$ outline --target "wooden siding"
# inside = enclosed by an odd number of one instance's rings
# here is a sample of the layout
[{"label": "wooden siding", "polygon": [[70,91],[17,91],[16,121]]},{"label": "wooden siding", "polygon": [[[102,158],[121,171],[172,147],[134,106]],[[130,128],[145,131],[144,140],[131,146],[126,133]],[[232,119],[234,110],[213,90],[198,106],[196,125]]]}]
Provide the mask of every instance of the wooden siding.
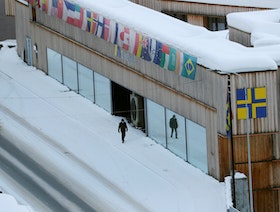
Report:
[{"label": "wooden siding", "polygon": [[[275,160],[273,153],[273,144],[274,134],[262,134],[258,135],[250,135],[251,151],[251,159],[252,177],[253,191],[254,207],[255,211],[260,211],[279,212],[279,205],[280,201],[279,197],[280,185],[280,160]],[[234,144],[235,171],[243,173],[248,177],[247,142],[247,136],[234,136],[233,140]],[[219,136],[219,143],[220,165],[221,181],[226,176],[230,176],[230,171],[229,154],[230,150],[229,143],[226,137]]]},{"label": "wooden siding", "polygon": [[229,40],[239,43],[245,46],[249,47],[253,46],[251,44],[251,34],[246,32],[241,31],[230,26],[229,27]]},{"label": "wooden siding", "polygon": [[17,0],[5,0],[5,14],[8,16],[15,16],[15,1]]},{"label": "wooden siding", "polygon": [[235,12],[241,12],[250,11],[263,10],[263,8],[245,7],[244,7],[225,5],[210,4],[204,3],[199,3],[183,1],[176,1],[156,0],[131,0],[131,1],[150,8],[158,11],[162,11],[183,12],[189,14],[195,14],[207,16],[225,16],[230,13]]},{"label": "wooden siding", "polygon": [[[264,134],[259,134],[261,135],[250,135],[250,140],[252,140],[250,148],[251,148],[251,158],[252,162],[265,161],[270,161],[273,159],[272,142],[272,137],[269,133],[268,135]],[[248,159],[247,144],[247,136],[243,135],[245,136],[235,136],[234,139],[234,143],[235,153],[234,158],[235,156],[235,162],[238,163],[242,164],[243,163],[247,163]]]},{"label": "wooden siding", "polygon": [[191,14],[187,15],[187,22],[194,25],[202,26],[204,25],[204,21],[203,16],[199,15],[194,15]]},{"label": "wooden siding", "polygon": [[[279,131],[278,120],[278,105],[279,101],[277,89],[279,83],[277,79],[278,77],[278,71],[265,71],[263,72],[258,72],[242,73],[241,75],[245,81],[248,88],[261,87],[266,87],[266,93],[267,111],[266,118],[250,119],[249,123],[250,127],[249,132],[254,133],[277,132]],[[233,128],[233,134],[235,135],[246,134],[247,130],[246,125],[246,120],[238,120],[237,117],[236,89],[240,88],[244,88],[241,78],[233,74],[231,81],[231,85],[232,95],[232,102],[233,122],[232,120]]]},{"label": "wooden siding", "polygon": [[263,190],[253,191],[254,201],[254,212],[279,212],[280,208],[279,207],[279,190],[267,189]]}]

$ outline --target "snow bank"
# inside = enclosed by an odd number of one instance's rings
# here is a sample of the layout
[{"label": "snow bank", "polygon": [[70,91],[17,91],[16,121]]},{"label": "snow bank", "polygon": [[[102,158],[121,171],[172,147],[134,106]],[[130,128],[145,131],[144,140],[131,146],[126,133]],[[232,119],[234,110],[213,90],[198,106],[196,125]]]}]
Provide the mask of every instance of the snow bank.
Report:
[{"label": "snow bank", "polygon": [[27,206],[22,205],[18,204],[18,203],[15,198],[10,195],[4,193],[0,193],[0,204],[1,212],[32,212],[32,209]]}]

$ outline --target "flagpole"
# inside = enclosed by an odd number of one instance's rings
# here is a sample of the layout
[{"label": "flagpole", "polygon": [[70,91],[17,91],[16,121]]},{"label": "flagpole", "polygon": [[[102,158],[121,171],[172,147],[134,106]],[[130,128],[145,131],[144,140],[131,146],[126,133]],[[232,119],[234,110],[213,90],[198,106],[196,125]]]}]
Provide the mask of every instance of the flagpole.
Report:
[{"label": "flagpole", "polygon": [[247,145],[248,163],[248,170],[249,190],[250,208],[250,212],[254,212],[253,201],[252,183],[252,179],[251,162],[251,156],[250,139],[250,132],[249,113],[248,102],[248,98],[247,85],[245,80],[240,74],[233,72],[225,72],[228,74],[233,74],[239,77],[242,81],[242,83],[244,87],[245,99],[246,101],[245,106],[247,110],[246,111],[246,120],[247,138]]},{"label": "flagpole", "polygon": [[230,148],[230,152],[231,158],[230,156],[231,162],[231,167],[232,185],[232,196],[233,206],[235,209],[236,205],[236,201],[235,176],[235,169],[234,152],[234,146],[232,134],[232,118],[231,101],[231,81],[230,74],[228,74],[228,97],[227,95],[228,101],[227,99],[229,106],[228,104],[229,110],[229,136],[228,138],[230,142],[231,150]]}]

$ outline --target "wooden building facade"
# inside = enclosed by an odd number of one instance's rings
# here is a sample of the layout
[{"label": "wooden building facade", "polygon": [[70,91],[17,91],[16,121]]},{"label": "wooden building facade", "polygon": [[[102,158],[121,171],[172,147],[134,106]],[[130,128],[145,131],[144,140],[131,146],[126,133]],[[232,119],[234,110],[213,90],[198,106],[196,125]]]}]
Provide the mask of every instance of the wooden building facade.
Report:
[{"label": "wooden building facade", "polygon": [[182,20],[192,24],[202,26],[214,31],[223,30],[221,29],[227,28],[226,17],[227,14],[235,12],[239,12],[256,11],[270,8],[260,8],[256,7],[248,6],[223,5],[206,3],[202,3],[191,1],[164,0],[131,0],[132,2],[148,7],[157,11],[165,13]]},{"label": "wooden building facade", "polygon": [[[245,80],[248,87],[260,87],[265,86],[267,89],[267,113],[268,117],[265,119],[254,119],[249,122],[250,134],[253,190],[254,210],[258,212],[280,211],[279,176],[279,161],[280,157],[279,134],[279,93],[280,89],[279,84],[279,67],[278,71],[260,72],[248,73],[240,74]],[[226,15],[235,12],[243,12],[264,10],[269,8],[262,7],[262,8],[246,6],[241,6],[221,5],[205,3],[198,3],[190,1],[164,0],[132,0],[133,2],[167,14],[193,24],[205,27],[213,31],[217,31],[224,28],[214,27],[220,25],[225,26],[225,29],[229,28],[229,39],[251,48],[250,34],[239,30],[227,25],[226,20]],[[244,173],[248,176],[248,160],[246,126],[246,120],[237,120],[236,107],[236,93],[233,92],[232,100],[233,122],[233,133],[235,170]],[[219,160],[220,170],[220,180],[230,172],[229,149],[229,145],[228,140],[223,131],[218,131]],[[231,90],[233,91],[244,86],[239,76],[233,75],[231,81]],[[222,118],[218,122],[222,123]]]},{"label": "wooden building facade", "polygon": [[[226,102],[228,81],[228,76],[199,65],[197,65],[197,74],[195,80],[188,79],[167,71],[153,64],[136,57],[131,61],[116,57],[114,45],[66,23],[62,20],[51,16],[36,8],[36,22],[32,21],[31,6],[16,1],[15,9],[16,21],[17,52],[22,58],[48,74],[47,47],[64,55],[101,74],[116,83],[177,113],[190,120],[204,127],[206,131],[208,174],[221,181],[230,174],[229,153],[229,144],[226,135]],[[248,88],[266,87],[267,117],[258,119],[250,119],[251,159],[252,159],[253,189],[255,211],[279,211],[280,193],[279,194],[280,182],[279,178],[280,172],[279,120],[279,70],[271,71],[264,71],[240,73]],[[205,26],[204,18],[200,11],[223,16],[230,12],[239,11],[247,11],[253,9],[232,7],[222,9],[214,5],[196,4],[191,5],[187,3],[168,1],[139,0],[135,2],[160,11],[176,11],[188,13],[187,19]],[[246,120],[237,120],[236,92],[232,92],[233,132],[235,170],[244,173],[248,176]],[[242,89],[244,85],[240,77],[231,73],[231,90]],[[27,55],[27,39],[31,42],[32,49],[31,55]]]}]

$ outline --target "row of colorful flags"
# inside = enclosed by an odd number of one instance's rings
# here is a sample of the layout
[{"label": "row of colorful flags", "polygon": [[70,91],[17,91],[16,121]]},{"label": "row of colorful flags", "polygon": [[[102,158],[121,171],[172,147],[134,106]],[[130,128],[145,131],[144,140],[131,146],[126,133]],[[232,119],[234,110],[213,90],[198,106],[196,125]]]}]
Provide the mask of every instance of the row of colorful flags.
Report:
[{"label": "row of colorful flags", "polygon": [[196,72],[197,58],[187,54],[157,40],[134,30],[124,25],[95,12],[81,7],[76,3],[69,0],[41,0],[40,4],[40,8],[49,15],[57,17],[65,21],[70,24],[75,26],[96,36],[114,44],[126,51],[144,60],[149,61],[163,68],[176,73],[180,75],[191,79],[195,79]]}]

